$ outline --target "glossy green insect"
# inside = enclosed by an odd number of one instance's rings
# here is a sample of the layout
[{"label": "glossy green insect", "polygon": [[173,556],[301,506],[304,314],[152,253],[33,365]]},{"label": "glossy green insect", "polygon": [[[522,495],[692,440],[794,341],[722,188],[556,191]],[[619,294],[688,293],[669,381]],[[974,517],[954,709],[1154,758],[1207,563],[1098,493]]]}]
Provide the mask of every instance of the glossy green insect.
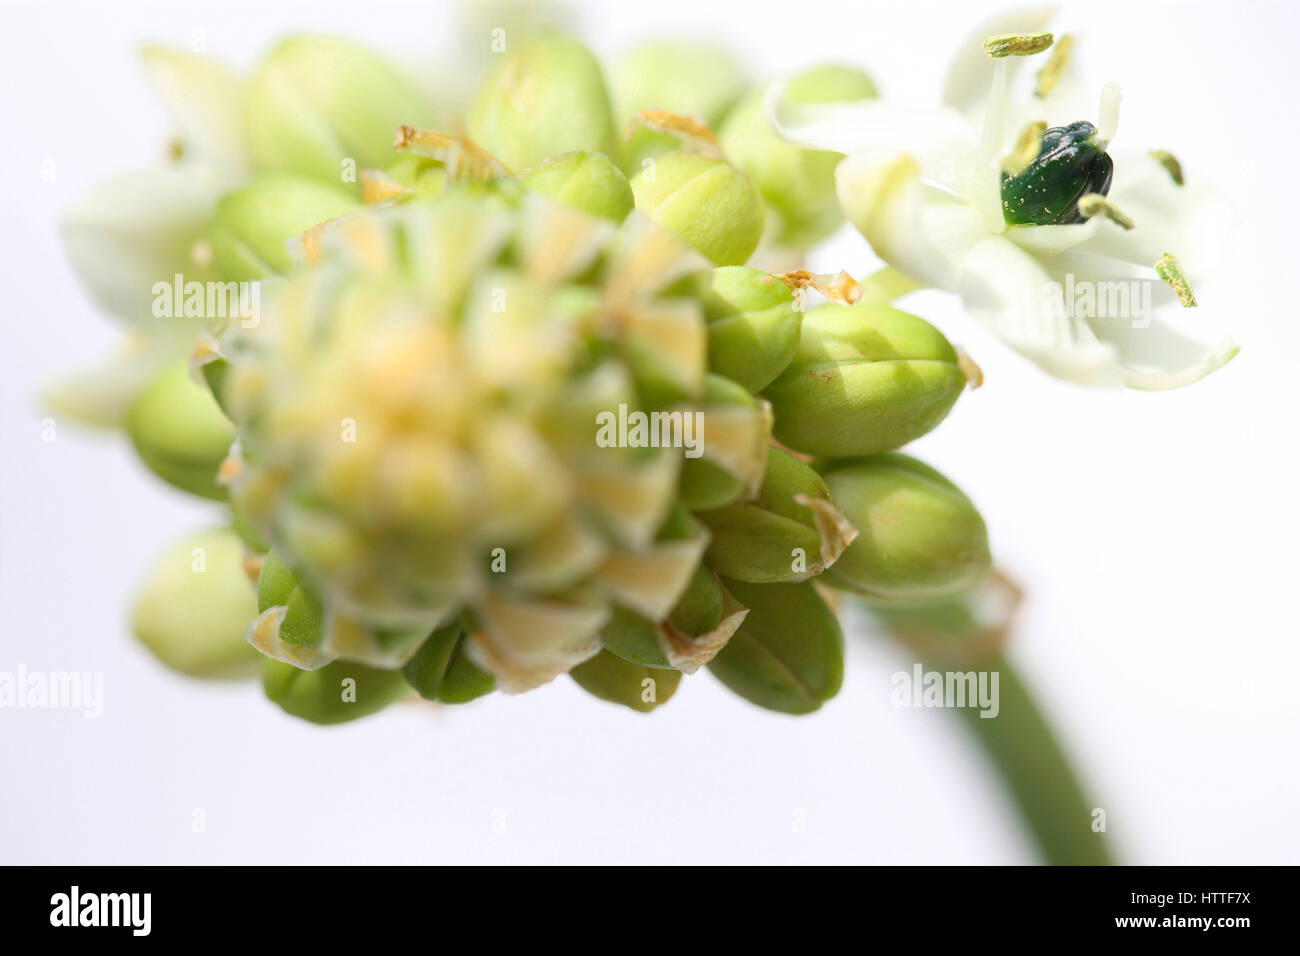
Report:
[{"label": "glossy green insect", "polygon": [[1106,151],[1106,143],[1092,123],[1080,121],[1067,126],[1047,129],[1041,137],[1038,155],[1017,175],[1003,174],[1001,189],[1004,218],[1009,225],[1041,225],[1078,223],[1087,219],[1078,209],[1078,200],[1091,193],[1106,195],[1111,187],[1114,163]]}]

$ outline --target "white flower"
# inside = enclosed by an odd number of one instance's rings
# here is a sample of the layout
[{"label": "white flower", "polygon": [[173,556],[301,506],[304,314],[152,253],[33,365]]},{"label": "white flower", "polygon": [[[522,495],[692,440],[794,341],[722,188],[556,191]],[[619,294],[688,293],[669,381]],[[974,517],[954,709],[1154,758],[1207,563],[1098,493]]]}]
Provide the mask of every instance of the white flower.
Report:
[{"label": "white flower", "polygon": [[122,352],[101,365],[54,384],[45,399],[56,410],[86,424],[107,427],[117,425],[136,393],[168,359],[187,353],[196,330],[192,324],[153,318],[153,287],[157,281],[202,271],[202,238],[221,194],[247,176],[248,159],[238,113],[243,83],[221,63],[201,55],[152,47],[142,50],[141,59],[155,92],[167,107],[178,130],[181,155],[177,161],[121,174],[93,187],[67,210],[59,224],[66,256],[87,294],[103,309],[128,325],[128,341]]},{"label": "white flower", "polygon": [[[1054,12],[1050,7],[1003,15],[982,25],[953,60],[940,109],[909,110],[878,101],[804,106],[783,102],[779,87],[768,96],[773,125],[788,141],[849,154],[837,169],[837,191],[845,213],[887,264],[928,286],[959,293],[967,310],[1050,374],[1086,385],[1174,388],[1197,380],[1226,363],[1238,351],[1229,339],[1210,349],[1179,331],[1193,325],[1166,277],[1172,261],[1176,280],[1184,278],[1182,305],[1193,304],[1189,290],[1214,259],[1213,243],[1225,241],[1224,205],[1214,192],[1194,182],[1182,186],[1168,155],[1115,153],[1107,148],[1118,132],[1119,88],[1107,84],[1095,123],[1101,144],[1114,157],[1113,181],[1106,197],[1087,201],[1115,211],[1070,224],[1008,225],[1002,212],[1002,164],[1019,151],[1022,164],[1035,156],[1041,128],[1026,132],[1035,120],[1060,128],[1085,118],[1065,38],[1049,54],[992,58],[984,52],[983,37],[1042,31]],[[1054,83],[1040,78],[1043,66],[1058,74]],[[1152,319],[1174,312],[1172,325]]]}]

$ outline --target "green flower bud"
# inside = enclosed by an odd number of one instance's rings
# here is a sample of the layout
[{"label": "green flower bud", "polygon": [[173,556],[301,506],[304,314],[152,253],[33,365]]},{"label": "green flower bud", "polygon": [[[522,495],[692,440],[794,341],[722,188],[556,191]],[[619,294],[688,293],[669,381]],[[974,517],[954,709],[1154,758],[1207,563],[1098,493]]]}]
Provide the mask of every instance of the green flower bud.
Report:
[{"label": "green flower bud", "polygon": [[983,579],[991,564],[985,524],[972,503],[959,489],[932,468],[902,454],[885,454],[864,458],[830,462],[821,470],[828,486],[850,521],[862,532],[825,574],[825,583],[886,603],[937,601],[951,596]]},{"label": "green flower bud", "polygon": [[602,630],[602,642],[608,651],[629,662],[653,668],[673,668],[690,674],[713,658],[743,620],[745,612],[723,588],[714,574],[705,567],[698,567],[679,601],[664,621],[656,622],[624,608],[614,608],[609,621]]},{"label": "green flower bud", "polygon": [[470,110],[467,126],[469,137],[516,174],[572,150],[597,151],[611,157],[619,156],[619,142],[615,132],[609,100],[599,64],[589,50],[578,41],[554,32],[545,32],[505,54],[484,83]]},{"label": "green flower bud", "polygon": [[637,208],[670,230],[717,266],[742,265],[756,249],[763,233],[764,207],[758,191],[747,177],[725,161],[686,151],[677,151],[663,156],[646,165],[631,181]]},{"label": "green flower bud", "polygon": [[191,535],[173,546],[151,571],[135,602],[130,625],[137,639],[168,667],[190,676],[206,678],[232,678],[256,674],[260,657],[244,638],[245,629],[257,612],[255,593],[243,566],[243,553],[239,540],[229,529],[217,528]]},{"label": "green flower bud", "polygon": [[465,633],[458,622],[434,631],[402,670],[406,680],[424,699],[449,704],[465,703],[492,692],[496,688],[494,679],[475,665],[465,652]]},{"label": "green flower bud", "polygon": [[763,393],[773,405],[776,419],[774,436],[788,447],[813,455],[833,457],[861,455],[897,448],[933,429],[948,413],[967,383],[954,349],[937,329],[916,316],[882,305],[844,307],[829,304],[809,312],[803,319],[799,346],[789,366]]},{"label": "green flower bud", "polygon": [[778,278],[760,270],[741,266],[728,266],[713,271],[710,293],[704,299],[708,325],[710,370],[731,379],[752,392],[759,392],[773,381],[790,363],[799,343],[802,312],[797,308],[790,288]]},{"label": "green flower bud", "polygon": [[813,577],[834,563],[857,533],[835,505],[825,482],[813,469],[783,449],[770,447],[763,484],[755,500],[738,502],[717,510],[700,512],[697,517],[713,532],[706,554],[707,564],[726,577],[753,583],[794,582]]},{"label": "green flower bud", "polygon": [[549,160],[527,171],[521,179],[525,186],[564,204],[598,217],[621,222],[633,208],[634,201],[630,185],[620,170],[604,154],[576,151]]},{"label": "green flower bud", "polygon": [[[805,248],[829,235],[844,220],[836,196],[834,170],[843,156],[838,153],[803,149],[782,141],[772,129],[767,117],[763,90],[749,94],[729,114],[718,135],[730,160],[753,180],[776,221],[768,225],[777,244],[793,248]],[[813,104],[875,98],[875,86],[865,73],[850,67],[830,65],[810,69],[790,80],[783,97],[790,103]]]},{"label": "green flower bud", "polygon": [[[408,664],[443,622],[473,620],[462,654],[510,693],[534,688],[592,656],[613,606],[628,607],[655,621],[666,618],[687,587],[706,547],[707,531],[676,501],[684,447],[619,439],[618,411],[640,410],[643,359],[697,402],[705,398],[706,330],[701,304],[686,293],[661,294],[670,283],[689,290],[701,276],[699,259],[665,230],[638,216],[617,227],[534,194],[517,204],[456,187],[430,200],[345,216],[326,230],[311,257],[269,295],[258,327],[227,326],[207,351],[221,360],[221,396],[240,429],[238,453],[224,470],[233,502],[275,551],[267,560],[263,609],[248,631],[250,643],[273,658],[311,670],[341,658],[396,670]],[[761,435],[761,404],[746,393],[734,434]],[[302,580],[278,567],[280,557]]]},{"label": "green flower bud", "polygon": [[757,585],[728,580],[724,585],[749,612],[743,623],[709,666],[709,670],[733,692],[766,709],[791,714],[810,714],[838,693],[843,675],[843,637],[836,617],[811,583]]},{"label": "green flower bud", "polygon": [[673,697],[681,678],[681,672],[670,669],[659,669],[629,662],[603,650],[598,654],[573,668],[569,674],[582,688],[600,699],[625,706],[642,713],[649,713]]},{"label": "green flower bud", "polygon": [[337,661],[317,670],[307,671],[272,659],[264,659],[262,667],[262,685],[267,698],[291,715],[318,724],[335,724],[371,715],[409,694],[409,688],[401,671],[372,668],[355,662]]},{"label": "green flower bud", "polygon": [[318,647],[323,641],[324,614],[320,601],[276,552],[272,551],[267,554],[258,578],[257,588],[258,612],[263,613],[274,607],[285,607],[286,611],[279,629],[279,639],[306,647]]},{"label": "green flower bud", "polygon": [[344,176],[368,167],[381,167],[391,162],[394,135],[399,125],[436,126],[428,100],[405,76],[368,50],[344,40],[330,37],[302,36],[283,41],[263,60],[248,82],[244,107],[244,125],[254,164],[258,168],[296,173],[334,184],[351,181]]},{"label": "green flower bud", "polygon": [[[728,51],[703,43],[675,41],[653,41],[641,45],[620,58],[611,72],[611,89],[620,130],[625,129],[643,110],[656,109],[691,117],[710,127],[715,127],[747,86],[746,74]],[[677,148],[679,142],[673,137],[638,125],[634,128],[626,150],[628,170],[639,170],[643,159],[669,152]]]},{"label": "green flower bud", "polygon": [[226,457],[235,436],[235,428],[221,411],[208,389],[195,383],[188,374],[188,361],[180,360],[173,363],[142,392],[129,409],[126,421],[126,430],[140,459],[156,474],[169,483],[192,494],[223,501],[227,493],[216,481],[218,468]]},{"label": "green flower bud", "polygon": [[360,202],[341,190],[301,176],[277,173],[257,175],[246,185],[222,198],[208,233],[217,273],[224,281],[249,281],[290,271],[293,265],[285,243],[316,225],[360,208]]},{"label": "green flower bud", "polygon": [[717,375],[706,377],[705,393],[696,409],[688,409],[687,414],[699,410],[698,457],[686,457],[682,464],[680,492],[682,504],[691,509],[713,509],[722,507],[740,498],[752,498],[757,491],[764,473],[771,430],[771,410],[764,400],[755,398],[741,385]]}]

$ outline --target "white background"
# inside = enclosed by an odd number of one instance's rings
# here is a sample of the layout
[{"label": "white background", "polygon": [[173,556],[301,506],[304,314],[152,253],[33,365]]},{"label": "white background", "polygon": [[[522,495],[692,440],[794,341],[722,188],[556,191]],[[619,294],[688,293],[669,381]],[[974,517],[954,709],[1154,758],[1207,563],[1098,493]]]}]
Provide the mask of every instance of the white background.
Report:
[{"label": "white background", "polygon": [[[436,66],[452,43],[452,11],[439,3],[77,4],[6,4],[0,95],[3,340],[0,344],[0,669],[103,671],[104,717],[89,721],[76,712],[0,710],[0,862],[1027,862],[1035,857],[1009,805],[951,714],[891,708],[888,676],[907,663],[887,648],[851,633],[844,691],[815,716],[795,719],[764,713],[734,698],[707,674],[687,681],[672,704],[648,718],[591,700],[565,678],[535,693],[449,710],[404,705],[352,725],[324,730],[292,720],[264,701],[256,684],[207,685],[168,674],[132,642],[124,623],[132,588],[166,543],[216,515],[149,477],[120,438],[59,428],[57,442],[42,443],[39,386],[106,353],[117,333],[80,292],[62,259],[55,226],[60,209],[99,178],[156,159],[168,129],[132,54],[145,38],[187,46],[200,35],[210,51],[245,66],[287,29],[339,30]],[[1013,651],[1079,762],[1123,860],[1143,863],[1298,862],[1297,688],[1300,546],[1296,478],[1298,328],[1297,289],[1297,7],[1286,3],[1158,4],[1129,1],[1067,4],[1066,22],[1088,27],[1092,71],[1121,83],[1126,95],[1121,133],[1134,145],[1167,148],[1231,196],[1240,216],[1235,255],[1197,295],[1243,346],[1237,361],[1199,386],[1169,394],[1092,392],[1052,381],[975,328],[946,296],[928,292],[908,302],[978,357],[989,380],[914,450],[963,486],[987,517],[997,558],[1030,592]],[[732,42],[763,77],[829,58],[867,66],[886,95],[921,104],[936,102],[946,61],[985,3],[654,2],[593,4],[580,17],[587,38],[607,56],[651,34],[688,32]],[[819,254],[817,264],[866,273],[874,260],[851,232]],[[194,810],[205,812],[206,832],[191,832]]]}]

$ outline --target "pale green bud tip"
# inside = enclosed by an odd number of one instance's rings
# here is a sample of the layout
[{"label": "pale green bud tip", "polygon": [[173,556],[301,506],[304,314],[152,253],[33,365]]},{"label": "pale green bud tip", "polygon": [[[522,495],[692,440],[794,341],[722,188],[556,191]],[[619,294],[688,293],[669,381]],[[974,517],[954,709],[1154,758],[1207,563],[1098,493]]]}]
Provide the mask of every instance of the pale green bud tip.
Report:
[{"label": "pale green bud tip", "polygon": [[843,636],[837,619],[811,583],[757,585],[727,580],[723,585],[749,612],[732,638],[709,665],[709,670],[732,691],[763,708],[789,714],[810,714],[839,692],[843,675]]},{"label": "pale green bud tip", "polygon": [[1135,226],[1134,221],[1105,196],[1099,193],[1089,193],[1081,197],[1077,203],[1080,214],[1086,219],[1101,215],[1128,231]]},{"label": "pale green bud tip", "polygon": [[1025,56],[1039,53],[1049,48],[1053,42],[1053,35],[1049,32],[1017,34],[1008,34],[991,36],[985,39],[983,44],[986,54],[992,58],[1001,58],[1009,56]]},{"label": "pale green bud tip", "polygon": [[918,317],[887,306],[873,305],[844,306],[826,305],[804,316],[799,346],[788,368],[764,391],[775,412],[774,436],[788,447],[814,456],[837,457],[870,454],[897,448],[927,433],[946,417],[967,383],[956,352],[939,331]]},{"label": "pale green bud tip", "polygon": [[291,271],[293,264],[285,243],[317,225],[360,208],[361,203],[341,189],[311,179],[284,173],[258,175],[241,188],[222,197],[208,235],[208,243],[218,275],[225,281],[249,281]]},{"label": "pale green bud tip", "polygon": [[943,599],[963,590],[983,578],[990,565],[987,532],[982,518],[964,494],[938,472],[905,455],[887,454],[827,463],[822,471],[833,498],[861,533],[826,573],[825,582],[884,603],[911,603]]},{"label": "pale green bud tip", "polygon": [[125,425],[137,454],[152,471],[169,483],[189,493],[217,500],[226,499],[225,491],[217,482],[217,472],[235,437],[234,427],[224,415],[208,389],[195,383],[190,376],[187,360],[178,360],[161,373],[137,398],[128,411]]},{"label": "pale green bud tip", "polygon": [[388,62],[363,47],[335,37],[302,36],[287,39],[275,47],[250,78],[244,100],[244,129],[255,166],[259,168],[295,172],[334,184],[341,183],[346,166],[355,170],[382,165],[389,160],[393,132],[400,124],[433,125],[432,109],[421,91]]},{"label": "pale green bud tip", "polygon": [[627,661],[603,649],[599,654],[576,666],[570,672],[570,676],[587,692],[600,699],[625,706],[638,712],[649,713],[671,698],[676,691],[682,676],[678,670],[656,668]]},{"label": "pale green bud tip", "polygon": [[469,112],[467,127],[470,138],[501,160],[512,171],[519,172],[572,150],[598,151],[617,158],[620,149],[609,100],[599,64],[589,50],[576,40],[549,31],[507,53],[483,84]]},{"label": "pale green bud tip", "polygon": [[1192,289],[1189,282],[1184,275],[1177,260],[1172,254],[1166,253],[1156,262],[1154,267],[1159,278],[1173,289],[1183,307],[1188,308],[1196,307],[1197,303]]},{"label": "pale green bud tip", "polygon": [[632,190],[626,178],[610,159],[602,154],[576,151],[550,160],[524,173],[522,181],[526,187],[573,208],[616,222],[622,222],[633,208],[634,200]]},{"label": "pale green bud tip", "polygon": [[652,161],[631,182],[637,208],[674,233],[716,265],[739,265],[744,263],[757,247],[762,236],[765,215],[762,199],[749,178],[724,161],[679,150]]},{"label": "pale green bud tip", "polygon": [[255,674],[260,657],[244,638],[245,627],[258,611],[254,590],[244,566],[244,556],[240,541],[229,529],[208,530],[185,538],[170,549],[149,574],[132,610],[131,627],[137,639],[168,667],[190,676],[206,678],[236,678]]}]

